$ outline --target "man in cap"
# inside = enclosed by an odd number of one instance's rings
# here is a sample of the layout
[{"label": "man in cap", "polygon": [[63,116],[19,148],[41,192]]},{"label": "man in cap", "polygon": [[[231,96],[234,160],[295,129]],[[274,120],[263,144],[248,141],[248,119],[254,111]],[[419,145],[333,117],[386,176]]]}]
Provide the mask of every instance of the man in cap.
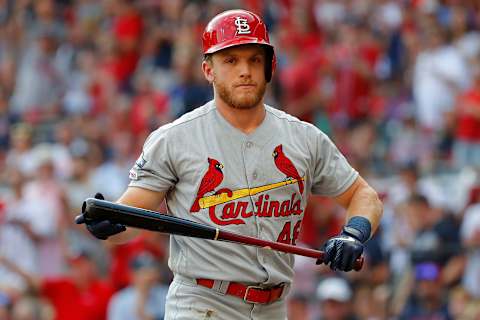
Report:
[{"label": "man in cap", "polygon": [[165,311],[165,301],[168,288],[160,282],[161,274],[160,263],[150,254],[145,252],[137,255],[130,264],[130,269],[133,271],[132,284],[118,292],[113,296],[109,304],[108,315],[108,320],[152,320],[163,319]]},{"label": "man in cap", "polygon": [[352,314],[352,305],[351,301],[353,297],[352,291],[348,283],[345,279],[338,277],[330,277],[321,281],[317,288],[316,295],[320,303],[321,320],[352,320],[356,319]]}]

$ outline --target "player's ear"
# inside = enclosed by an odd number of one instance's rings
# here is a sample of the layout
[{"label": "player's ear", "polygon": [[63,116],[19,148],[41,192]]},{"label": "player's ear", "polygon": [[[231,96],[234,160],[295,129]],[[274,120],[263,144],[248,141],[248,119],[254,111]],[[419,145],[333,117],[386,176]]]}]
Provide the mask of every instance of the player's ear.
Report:
[{"label": "player's ear", "polygon": [[209,83],[213,83],[214,79],[213,70],[213,64],[211,58],[212,57],[207,57],[203,60],[202,64],[202,68],[205,78]]}]

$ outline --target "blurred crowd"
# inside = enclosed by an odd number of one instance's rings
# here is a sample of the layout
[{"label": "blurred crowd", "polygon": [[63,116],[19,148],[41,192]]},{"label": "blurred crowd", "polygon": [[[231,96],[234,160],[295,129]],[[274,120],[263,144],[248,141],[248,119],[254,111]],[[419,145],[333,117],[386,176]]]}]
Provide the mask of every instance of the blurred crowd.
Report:
[{"label": "blurred crowd", "polygon": [[[221,10],[241,7],[258,13],[266,20],[279,63],[265,101],[319,127],[333,139],[355,168],[379,191],[385,206],[384,218],[378,232],[368,243],[363,271],[337,274],[307,258],[296,257],[296,279],[288,298],[289,320],[456,319],[480,319],[480,2],[476,0],[171,0],[0,0],[0,320],[163,319],[165,294],[172,276],[167,267],[168,236],[146,232],[130,243],[111,248],[95,239],[72,221],[86,198],[99,191],[114,201],[128,185],[128,172],[139,154],[146,136],[153,130],[212,99],[212,90],[201,74],[201,35],[207,21]],[[319,249],[325,240],[339,232],[344,220],[344,211],[327,198],[313,197],[306,211],[300,245]]]}]

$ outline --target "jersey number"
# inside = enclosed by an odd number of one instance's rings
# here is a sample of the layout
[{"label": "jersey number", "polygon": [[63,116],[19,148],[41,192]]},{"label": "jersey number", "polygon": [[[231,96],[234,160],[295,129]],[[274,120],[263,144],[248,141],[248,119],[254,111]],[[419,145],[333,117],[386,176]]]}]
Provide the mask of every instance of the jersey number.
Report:
[{"label": "jersey number", "polygon": [[296,241],[298,238],[300,230],[301,222],[299,219],[293,228],[293,232],[292,233],[291,227],[291,223],[290,221],[286,222],[284,226],[277,239],[277,242],[287,244],[291,244],[296,245]]}]

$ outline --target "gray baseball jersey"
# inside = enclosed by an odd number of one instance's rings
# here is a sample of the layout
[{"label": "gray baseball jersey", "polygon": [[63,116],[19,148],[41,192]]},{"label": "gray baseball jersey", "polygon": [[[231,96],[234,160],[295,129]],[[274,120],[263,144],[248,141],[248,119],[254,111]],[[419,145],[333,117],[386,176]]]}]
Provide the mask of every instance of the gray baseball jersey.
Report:
[{"label": "gray baseball jersey", "polygon": [[[358,175],[327,136],[311,124],[299,120],[279,110],[266,106],[266,117],[260,126],[252,133],[246,134],[235,128],[220,115],[212,101],[203,106],[156,130],[146,140],[142,154],[130,172],[130,186],[166,192],[168,214],[219,227],[225,230],[272,241],[294,244],[297,239],[309,192],[333,197],[341,194],[354,182]],[[290,283],[293,275],[294,255],[265,249],[222,242],[171,235],[169,265],[173,273],[189,277],[262,284]]]}]

